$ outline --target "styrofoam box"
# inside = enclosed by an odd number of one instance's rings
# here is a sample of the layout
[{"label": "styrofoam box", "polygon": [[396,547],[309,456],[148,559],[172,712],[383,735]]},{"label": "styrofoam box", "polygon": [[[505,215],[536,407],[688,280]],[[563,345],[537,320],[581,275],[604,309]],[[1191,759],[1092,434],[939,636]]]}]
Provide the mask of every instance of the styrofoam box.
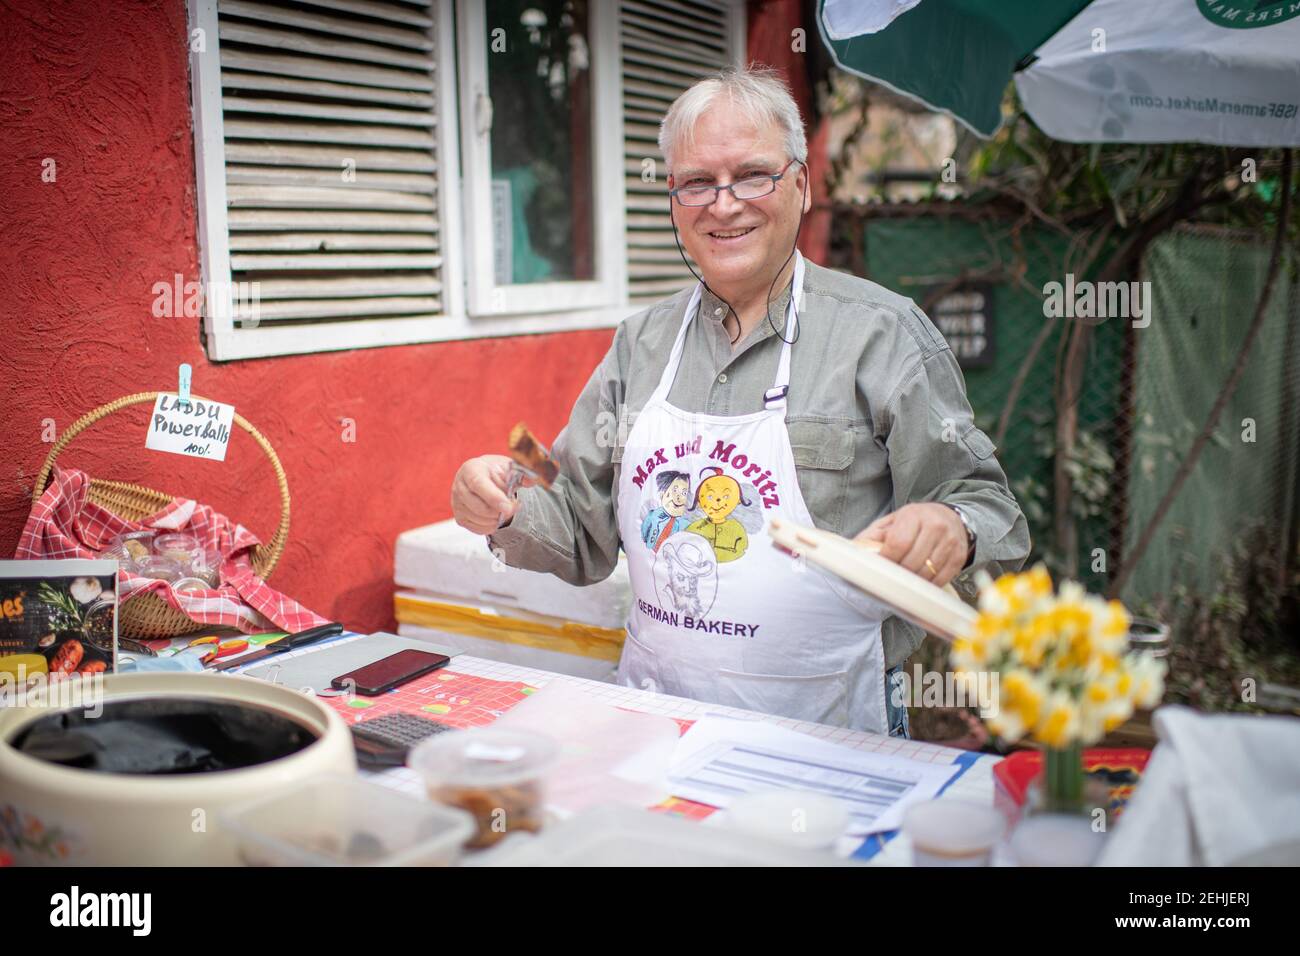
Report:
[{"label": "styrofoam box", "polygon": [[476,535],[448,520],[403,532],[396,541],[394,578],[398,587],[414,589],[430,596],[473,606],[486,605],[502,610],[516,608],[579,623],[614,629],[624,628],[630,606],[631,592],[625,559],[621,555],[614,571],[605,581],[579,589],[549,574],[512,569],[494,558],[483,535]]},{"label": "styrofoam box", "polygon": [[515,643],[433,629],[419,625],[398,622],[398,634],[403,637],[427,641],[476,657],[560,674],[612,683],[616,678],[617,662]]}]

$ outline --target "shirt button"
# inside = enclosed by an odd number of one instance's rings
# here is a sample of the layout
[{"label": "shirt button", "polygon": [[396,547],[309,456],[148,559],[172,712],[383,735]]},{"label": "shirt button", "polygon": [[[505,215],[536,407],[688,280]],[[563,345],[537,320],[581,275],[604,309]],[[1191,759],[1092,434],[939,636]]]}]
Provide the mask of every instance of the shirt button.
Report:
[{"label": "shirt button", "polygon": [[721,373],[718,378],[719,383],[726,384],[728,380],[728,377],[726,373]]},{"label": "shirt button", "polygon": [[722,307],[715,308],[713,315],[717,316],[722,315],[723,311]]}]

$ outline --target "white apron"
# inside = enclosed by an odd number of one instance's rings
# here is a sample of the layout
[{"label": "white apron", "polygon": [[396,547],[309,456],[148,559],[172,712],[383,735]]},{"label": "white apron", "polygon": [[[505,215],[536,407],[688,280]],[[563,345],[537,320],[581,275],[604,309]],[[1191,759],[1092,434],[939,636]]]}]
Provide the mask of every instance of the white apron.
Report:
[{"label": "white apron", "polygon": [[[765,529],[773,516],[806,525],[813,524],[800,490],[785,418],[791,346],[783,344],[775,382],[760,413],[727,417],[688,413],[667,401],[682,356],[687,330],[698,311],[703,287],[696,286],[661,381],[632,427],[623,457],[618,500],[619,529],[628,563],[634,599],[617,679],[624,685],[792,718],[887,734],[881,623],[888,612],[842,580],[773,546]],[[793,340],[804,273],[803,258],[797,255],[786,329]]]}]

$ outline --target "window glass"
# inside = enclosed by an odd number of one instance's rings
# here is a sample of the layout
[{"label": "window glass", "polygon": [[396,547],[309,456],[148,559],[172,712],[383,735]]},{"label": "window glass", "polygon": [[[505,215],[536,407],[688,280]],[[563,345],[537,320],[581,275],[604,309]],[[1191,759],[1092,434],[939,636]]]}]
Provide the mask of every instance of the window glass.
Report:
[{"label": "window glass", "polygon": [[590,63],[587,0],[491,0],[487,14],[489,94],[492,102],[491,157],[494,274],[498,285],[594,279]]}]

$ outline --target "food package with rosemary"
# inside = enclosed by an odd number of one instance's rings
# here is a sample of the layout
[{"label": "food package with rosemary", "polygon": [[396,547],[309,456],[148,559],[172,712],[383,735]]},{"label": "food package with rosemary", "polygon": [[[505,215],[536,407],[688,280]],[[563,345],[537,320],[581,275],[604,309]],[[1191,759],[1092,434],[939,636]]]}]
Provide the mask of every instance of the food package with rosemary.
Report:
[{"label": "food package with rosemary", "polygon": [[117,591],[117,565],[111,560],[0,560],[0,682],[13,682],[23,686],[40,675],[52,680],[74,674],[93,674],[116,670],[118,596]]}]

